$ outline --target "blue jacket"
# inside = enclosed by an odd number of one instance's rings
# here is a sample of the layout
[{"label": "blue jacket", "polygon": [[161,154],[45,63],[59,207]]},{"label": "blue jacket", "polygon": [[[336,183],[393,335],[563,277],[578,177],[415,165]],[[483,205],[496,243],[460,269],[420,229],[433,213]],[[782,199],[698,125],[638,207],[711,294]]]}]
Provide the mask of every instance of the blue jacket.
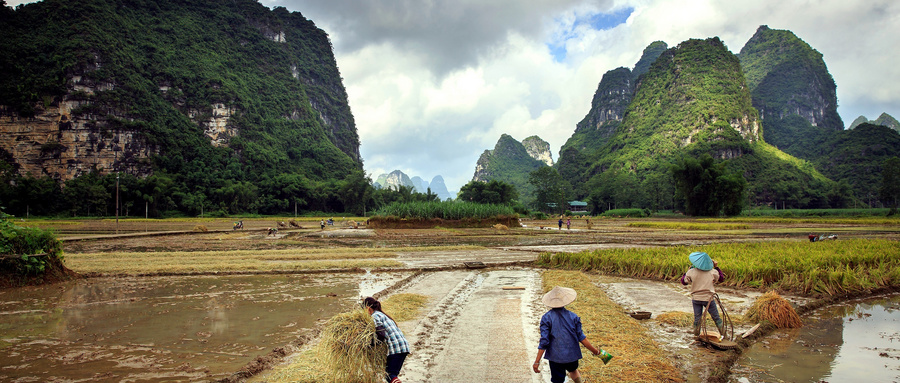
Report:
[{"label": "blue jacket", "polygon": [[538,349],[545,350],[544,359],[558,363],[570,363],[581,359],[582,355],[580,347],[580,342],[586,338],[582,330],[582,323],[578,315],[562,307],[563,308],[555,308],[550,310],[541,317],[540,328],[541,337],[539,342]]}]

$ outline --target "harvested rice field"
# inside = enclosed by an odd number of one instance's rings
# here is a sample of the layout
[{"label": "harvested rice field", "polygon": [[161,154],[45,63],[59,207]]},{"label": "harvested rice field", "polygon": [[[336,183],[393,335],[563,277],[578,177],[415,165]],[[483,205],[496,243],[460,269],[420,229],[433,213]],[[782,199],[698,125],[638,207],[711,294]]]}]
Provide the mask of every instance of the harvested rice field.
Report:
[{"label": "harvested rice field", "polygon": [[[811,234],[860,239],[900,240],[900,224],[895,221],[826,222],[813,220],[744,221],[600,219],[590,223],[574,219],[571,230],[558,230],[555,221],[522,221],[523,227],[504,230],[490,228],[370,229],[342,221],[321,231],[316,218],[270,232],[281,220],[244,220],[244,229],[231,230],[232,220],[122,221],[117,236],[113,220],[37,222],[35,226],[60,230],[67,266],[87,277],[67,284],[0,290],[0,380],[25,382],[30,380],[287,382],[330,381],[322,372],[321,333],[330,319],[356,308],[363,296],[376,296],[385,301],[385,311],[395,317],[414,348],[400,374],[404,382],[456,382],[473,381],[549,382],[549,369],[544,361],[539,375],[531,371],[538,340],[538,322],[546,308],[540,302],[541,295],[556,285],[575,287],[580,297],[569,307],[583,318],[585,333],[593,344],[616,355],[607,366],[585,350],[581,370],[587,381],[647,381],[656,382],[753,381],[759,375],[730,373],[740,355],[696,342],[691,332],[690,299],[685,288],[675,281],[536,267],[535,261],[544,253],[707,245],[718,243],[788,242],[820,246],[806,239]],[[750,331],[755,324],[744,316],[765,288],[720,288],[719,294],[733,321],[736,335]],[[843,301],[779,291],[803,316],[817,308]],[[777,331],[763,327],[749,345],[786,337]],[[651,311],[651,319],[637,320],[627,314],[634,311]]]}]

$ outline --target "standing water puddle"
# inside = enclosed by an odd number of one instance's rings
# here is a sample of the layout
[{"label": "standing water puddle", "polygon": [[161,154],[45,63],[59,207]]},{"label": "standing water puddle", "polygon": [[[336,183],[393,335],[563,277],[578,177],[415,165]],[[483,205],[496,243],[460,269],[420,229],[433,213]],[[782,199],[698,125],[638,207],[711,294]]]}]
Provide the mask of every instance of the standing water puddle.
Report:
[{"label": "standing water puddle", "polygon": [[745,352],[733,367],[730,382],[848,382],[855,381],[878,382],[900,382],[900,294],[849,302],[820,309],[804,318],[804,328],[791,330],[780,330],[761,341]]},{"label": "standing water puddle", "polygon": [[0,291],[0,381],[125,381],[134,382],[173,381],[207,381],[226,377],[241,368],[257,356],[289,343],[323,321],[348,308],[362,295],[369,295],[390,285],[404,276],[396,273],[367,275],[348,274],[159,277],[92,279],[48,286],[30,287]]}]

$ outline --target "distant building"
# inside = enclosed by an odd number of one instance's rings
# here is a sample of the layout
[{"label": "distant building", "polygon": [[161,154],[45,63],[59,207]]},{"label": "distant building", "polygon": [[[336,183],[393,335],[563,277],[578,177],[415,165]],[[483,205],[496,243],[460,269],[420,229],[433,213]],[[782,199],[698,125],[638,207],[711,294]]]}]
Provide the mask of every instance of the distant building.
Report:
[{"label": "distant building", "polygon": [[569,201],[568,204],[569,206],[569,210],[574,213],[575,212],[586,212],[588,204],[586,202],[578,201]]}]

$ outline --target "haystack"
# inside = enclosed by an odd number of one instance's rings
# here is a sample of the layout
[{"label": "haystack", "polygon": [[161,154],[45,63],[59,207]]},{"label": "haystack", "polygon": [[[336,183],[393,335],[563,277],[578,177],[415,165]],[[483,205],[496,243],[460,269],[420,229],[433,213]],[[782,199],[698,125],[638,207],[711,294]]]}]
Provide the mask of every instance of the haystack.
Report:
[{"label": "haystack", "polygon": [[493,225],[493,228],[500,230],[509,230],[509,227],[505,225],[501,224],[497,224]]},{"label": "haystack", "polygon": [[375,324],[371,317],[366,311],[360,309],[340,314],[330,319],[326,324],[320,339],[320,357],[324,363],[326,368],[332,371],[337,381],[367,383],[376,383],[384,381],[384,371],[387,352],[386,345],[382,342],[372,342],[375,338]]},{"label": "haystack", "polygon": [[802,322],[796,311],[790,303],[774,291],[770,291],[756,299],[752,306],[748,310],[746,316],[750,319],[758,322],[767,321],[771,323],[778,328],[797,328],[802,327]]}]

